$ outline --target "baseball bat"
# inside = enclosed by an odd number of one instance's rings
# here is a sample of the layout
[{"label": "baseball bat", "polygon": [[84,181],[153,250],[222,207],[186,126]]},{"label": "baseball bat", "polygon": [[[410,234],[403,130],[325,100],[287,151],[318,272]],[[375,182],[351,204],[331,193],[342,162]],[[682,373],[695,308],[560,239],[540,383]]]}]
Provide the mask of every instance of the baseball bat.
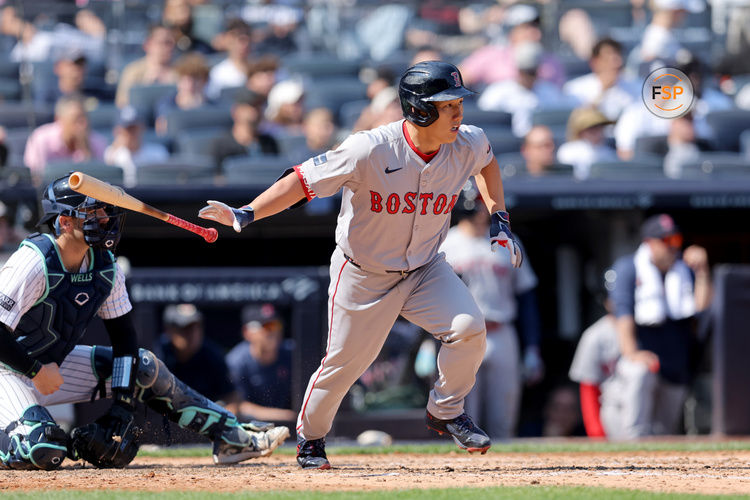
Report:
[{"label": "baseball bat", "polygon": [[73,172],[69,178],[69,187],[75,191],[103,202],[148,215],[199,235],[204,238],[207,243],[214,243],[218,237],[218,231],[214,228],[208,228],[196,225],[170,214],[155,208],[128,194],[121,188],[114,186],[81,172]]}]

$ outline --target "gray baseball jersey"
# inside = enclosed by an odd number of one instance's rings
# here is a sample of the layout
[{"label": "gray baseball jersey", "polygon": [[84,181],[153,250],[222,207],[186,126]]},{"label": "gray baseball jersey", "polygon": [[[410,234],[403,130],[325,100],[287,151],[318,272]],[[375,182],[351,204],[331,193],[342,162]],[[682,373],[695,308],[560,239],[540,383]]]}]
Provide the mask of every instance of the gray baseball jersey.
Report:
[{"label": "gray baseball jersey", "polygon": [[569,377],[575,382],[599,385],[614,373],[616,364],[620,354],[614,316],[605,315],[584,331],[576,348],[574,358],[569,371]]},{"label": "gray baseball jersey", "polygon": [[536,288],[538,280],[526,257],[519,269],[512,266],[509,252],[503,251],[493,252],[487,244],[490,235],[474,238],[464,233],[456,227],[452,227],[448,232],[446,239],[440,248],[445,254],[448,262],[467,284],[472,294],[487,320],[502,323],[510,323],[516,320],[517,306],[515,296]]},{"label": "gray baseball jersey", "polygon": [[[327,350],[319,368],[310,379],[299,416],[297,432],[306,439],[317,439],[327,434],[340,404],[347,391],[377,356],[393,324],[399,315],[424,329],[443,341],[438,358],[439,378],[430,394],[427,410],[439,419],[454,418],[462,413],[464,399],[472,386],[485,349],[485,331],[483,317],[467,288],[437,251],[448,229],[451,211],[465,182],[491,162],[494,157],[484,133],[476,127],[461,125],[454,142],[441,145],[437,153],[425,160],[410,142],[403,120],[352,135],[337,149],[308,160],[295,169],[308,198],[329,196],[343,189],[342,201],[336,232],[337,247],[331,259],[329,298],[329,326]],[[407,275],[396,271],[410,271]]]},{"label": "gray baseball jersey", "polygon": [[479,173],[494,158],[483,130],[473,126],[461,125],[455,143],[443,144],[433,159],[426,164],[405,138],[403,120],[371,130],[353,134],[339,148],[306,161],[296,169],[309,198],[330,196],[343,189],[342,201],[336,232],[336,242],[342,250],[363,268],[373,271],[415,269],[429,262],[442,242],[450,222],[450,215],[461,188],[468,178]]},{"label": "gray baseball jersey", "polygon": [[455,226],[449,230],[440,250],[445,253],[447,261],[464,281],[486,319],[496,325],[487,329],[487,347],[474,387],[466,399],[466,409],[478,417],[484,414],[485,431],[493,438],[508,439],[513,435],[519,413],[522,381],[519,343],[514,323],[517,313],[516,295],[526,292],[536,287],[538,280],[528,260],[524,259],[520,268],[513,268],[509,252],[503,251],[493,252],[488,244],[489,236],[473,237]]}]

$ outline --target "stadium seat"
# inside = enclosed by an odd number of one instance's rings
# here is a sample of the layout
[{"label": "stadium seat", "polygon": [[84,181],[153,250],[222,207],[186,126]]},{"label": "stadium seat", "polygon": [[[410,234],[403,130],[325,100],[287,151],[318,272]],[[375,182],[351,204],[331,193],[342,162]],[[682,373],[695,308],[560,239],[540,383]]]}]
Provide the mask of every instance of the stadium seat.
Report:
[{"label": "stadium seat", "polygon": [[220,106],[205,106],[198,108],[187,110],[176,109],[168,113],[166,118],[167,122],[167,135],[173,138],[184,131],[192,129],[197,129],[214,128],[218,129],[229,130],[233,124],[230,107],[225,105]]},{"label": "stadium seat", "polygon": [[246,89],[246,86],[239,86],[235,87],[228,87],[222,88],[219,94],[219,103],[225,103],[230,105],[234,103],[238,93]]},{"label": "stadium seat", "polygon": [[181,185],[192,183],[212,184],[215,172],[213,161],[208,157],[193,156],[187,157],[178,154],[163,162],[140,165],[137,170],[137,181],[139,185]]},{"label": "stadium seat", "polygon": [[29,168],[24,166],[7,166],[0,168],[0,188],[10,188],[21,185],[32,185],[31,172]]},{"label": "stadium seat", "polygon": [[509,129],[511,124],[511,114],[503,111],[491,111],[481,110],[472,104],[468,104],[466,100],[464,102],[464,110],[462,123],[470,125],[474,125],[481,128],[494,127],[505,127]]},{"label": "stadium seat", "polygon": [[50,108],[41,108],[25,103],[16,102],[18,103],[5,102],[0,105],[0,124],[8,129],[15,128],[37,127],[40,125],[53,121],[54,117],[54,110]]},{"label": "stadium seat", "polygon": [[662,158],[649,156],[641,156],[629,161],[621,161],[599,162],[592,164],[589,177],[591,178],[610,179],[647,179],[664,178],[663,163]]},{"label": "stadium seat", "polygon": [[21,93],[22,89],[17,77],[16,78],[8,77],[0,77],[0,97],[4,101],[18,101],[21,97]]},{"label": "stadium seat", "polygon": [[45,168],[43,176],[43,182],[45,185],[73,171],[79,171],[95,177],[103,181],[118,185],[122,185],[123,181],[123,171],[120,167],[108,165],[100,160],[92,160],[84,162],[58,161],[49,163]]},{"label": "stadium seat", "polygon": [[361,99],[359,100],[349,101],[342,104],[339,110],[339,123],[344,129],[351,130],[363,111],[371,102],[367,99]]},{"label": "stadium seat", "polygon": [[682,173],[681,177],[686,179],[695,178],[738,178],[742,177],[746,180],[750,180],[750,162],[743,156],[735,153],[727,152],[702,153],[699,158],[694,161],[682,163]]},{"label": "stadium seat", "polygon": [[666,155],[668,151],[667,136],[645,136],[643,137],[638,137],[635,142],[634,151],[635,155],[642,154]]},{"label": "stadium seat", "polygon": [[740,151],[749,162],[750,160],[750,130],[744,130],[740,135],[739,139],[740,147]]},{"label": "stadium seat", "polygon": [[342,60],[331,54],[327,53],[296,53],[281,58],[281,67],[293,75],[298,74],[311,77],[322,77],[326,78],[342,76],[349,76],[354,77],[358,74],[360,67],[359,61],[353,60]]},{"label": "stadium seat", "polygon": [[92,130],[111,132],[119,116],[119,109],[113,104],[106,104],[102,103],[88,113],[89,125]]},{"label": "stadium seat", "polygon": [[566,127],[568,119],[573,109],[568,107],[562,108],[544,108],[535,110],[532,114],[532,125],[545,125],[551,128],[555,128]]},{"label": "stadium seat", "polygon": [[155,104],[166,95],[176,92],[176,85],[134,85],[129,92],[129,104],[136,108],[147,123],[153,124]]},{"label": "stadium seat", "polygon": [[519,153],[522,140],[514,135],[509,128],[501,127],[484,127],[484,131],[487,138],[490,143],[495,154],[508,153]]},{"label": "stadium seat", "polygon": [[221,166],[228,185],[254,185],[266,187],[276,181],[281,174],[290,166],[288,160],[283,157],[269,156],[262,156],[258,157],[234,157],[226,159]]},{"label": "stadium seat", "polygon": [[503,178],[507,178],[526,175],[527,173],[525,160],[521,154],[517,152],[515,153],[506,153],[498,154],[496,151],[496,158],[500,167],[502,176]]},{"label": "stadium seat", "polygon": [[593,0],[570,0],[560,4],[561,9],[560,12],[561,15],[572,9],[582,9],[587,13],[600,36],[604,36],[610,27],[629,27],[633,24],[632,6],[628,0],[616,0],[604,2]]},{"label": "stadium seat", "polygon": [[325,107],[332,111],[338,123],[340,117],[339,113],[342,106],[348,102],[366,99],[366,95],[367,86],[355,77],[342,77],[340,78],[327,78],[314,80],[305,85],[305,108],[309,110],[318,107]]},{"label": "stadium seat", "polygon": [[282,156],[287,156],[306,147],[306,137],[303,135],[290,135],[276,138],[276,141],[279,148],[279,154]]},{"label": "stadium seat", "polygon": [[9,78],[13,79],[18,80],[19,74],[19,64],[11,60],[8,55],[9,54],[0,54],[0,78]]},{"label": "stadium seat", "polygon": [[730,110],[714,111],[706,114],[706,119],[713,132],[713,139],[714,149],[724,151],[739,151],[739,138],[741,133],[746,130],[750,129],[750,111],[734,109]]},{"label": "stadium seat", "polygon": [[7,130],[5,142],[8,149],[8,155],[7,164],[10,166],[23,166],[23,157],[24,155],[26,142],[31,132],[30,128],[20,128],[16,129],[11,129]]},{"label": "stadium seat", "polygon": [[211,128],[187,130],[179,134],[175,139],[175,152],[182,156],[189,156],[193,155],[204,156],[210,156],[213,142],[219,137],[226,133],[225,128],[219,128],[211,127]]}]

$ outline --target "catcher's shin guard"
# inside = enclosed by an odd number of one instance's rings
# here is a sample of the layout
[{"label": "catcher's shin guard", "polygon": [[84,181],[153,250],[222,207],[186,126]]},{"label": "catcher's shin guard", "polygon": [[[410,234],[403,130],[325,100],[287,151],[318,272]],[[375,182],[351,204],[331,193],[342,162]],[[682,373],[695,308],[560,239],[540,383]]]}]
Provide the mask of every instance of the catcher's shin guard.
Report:
[{"label": "catcher's shin guard", "polygon": [[68,437],[65,431],[56,424],[53,418],[45,408],[38,405],[28,407],[20,419],[10,424],[4,432],[0,432],[0,463],[6,468],[29,470],[33,469],[54,470],[61,465],[67,454]]},{"label": "catcher's shin guard", "polygon": [[214,462],[219,463],[232,463],[269,454],[290,434],[285,427],[256,432],[251,424],[240,424],[234,415],[202,395],[175,377],[161,360],[148,350],[140,349],[136,380],[136,397],[147,404],[153,409],[165,415],[180,426],[206,436],[214,442]]}]

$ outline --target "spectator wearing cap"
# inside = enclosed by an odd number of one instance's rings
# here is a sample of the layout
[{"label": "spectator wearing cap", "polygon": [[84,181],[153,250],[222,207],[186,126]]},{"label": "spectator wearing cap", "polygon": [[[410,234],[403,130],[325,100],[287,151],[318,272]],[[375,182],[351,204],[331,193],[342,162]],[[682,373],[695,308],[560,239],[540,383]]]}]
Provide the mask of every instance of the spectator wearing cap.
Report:
[{"label": "spectator wearing cap", "polygon": [[209,399],[224,405],[237,403],[237,396],[228,376],[228,372],[222,348],[205,336],[203,314],[192,304],[173,304],[166,307],[163,314],[164,332],[159,339],[160,358],[176,377]]},{"label": "spectator wearing cap", "polygon": [[39,184],[43,178],[45,168],[50,162],[59,161],[67,161],[80,162],[96,159],[102,159],[107,143],[104,137],[90,130],[89,123],[83,100],[79,95],[60,97],[55,106],[55,118],[54,122],[42,125],[34,130],[27,140],[24,156],[24,162],[31,170],[35,184]]},{"label": "spectator wearing cap", "polygon": [[239,414],[256,419],[276,421],[280,420],[293,421],[297,415],[291,410],[291,385],[292,347],[290,343],[283,340],[283,323],[274,306],[269,303],[246,306],[242,311],[243,328],[242,333],[244,340],[235,346],[226,356],[226,361],[232,382],[242,398]]},{"label": "spectator wearing cap", "polygon": [[211,69],[206,90],[207,95],[214,99],[218,99],[222,89],[232,87],[239,87],[247,84],[248,60],[251,49],[251,33],[250,26],[240,19],[235,18],[228,21],[226,30],[222,37],[227,51],[227,58],[218,63]]},{"label": "spectator wearing cap", "polygon": [[516,45],[514,49],[517,72],[513,79],[499,81],[488,86],[481,94],[478,101],[478,107],[483,110],[498,111],[504,111],[512,114],[512,131],[518,137],[524,137],[531,127],[531,116],[533,111],[543,106],[561,106],[572,105],[573,101],[562,94],[557,86],[539,78],[539,70],[543,55],[543,47],[537,42],[529,42]]},{"label": "spectator wearing cap", "polygon": [[174,84],[177,80],[177,75],[172,66],[172,61],[175,45],[175,39],[173,33],[168,27],[161,25],[153,25],[149,29],[146,39],[143,44],[145,56],[126,65],[120,76],[115,99],[116,105],[121,108],[128,104],[130,90],[133,86],[144,85],[163,85]]},{"label": "spectator wearing cap", "polygon": [[123,169],[123,179],[125,187],[131,187],[137,184],[137,167],[144,164],[160,162],[168,159],[169,153],[165,146],[159,143],[143,142],[143,135],[145,124],[135,108],[131,106],[126,106],[120,112],[113,133],[113,141],[104,152],[104,159],[107,164],[119,166]]},{"label": "spectator wearing cap", "polygon": [[163,135],[167,133],[167,118],[170,112],[177,110],[186,110],[195,109],[205,105],[212,105],[214,101],[206,97],[205,88],[208,80],[209,68],[204,57],[198,53],[190,53],[180,57],[174,65],[174,69],[177,75],[177,88],[175,92],[165,96],[157,102],[154,113],[156,117],[155,128],[158,134]]},{"label": "spectator wearing cap", "polygon": [[630,82],[626,82],[622,76],[623,61],[621,44],[610,38],[603,38],[594,45],[589,62],[592,72],[569,81],[563,86],[563,92],[575,98],[580,106],[589,106],[596,107],[611,120],[616,120],[627,106],[634,101],[641,90]]},{"label": "spectator wearing cap", "polygon": [[615,150],[605,144],[604,127],[613,123],[596,108],[578,108],[573,111],[568,119],[567,130],[567,137],[568,141],[561,145],[556,156],[559,163],[572,165],[574,169],[574,176],[578,179],[585,179],[589,177],[592,164],[601,161],[618,161]]},{"label": "spectator wearing cap", "polygon": [[633,438],[654,434],[672,434],[678,431],[682,408],[692,376],[690,364],[691,347],[695,341],[696,318],[707,311],[711,301],[712,289],[707,253],[704,248],[693,244],[682,251],[683,238],[679,228],[668,214],[659,214],[648,218],[641,227],[641,242],[635,253],[621,257],[614,264],[614,281],[610,296],[613,305],[621,357],[615,368],[616,388],[603,396],[601,415],[606,434],[613,438]]},{"label": "spectator wearing cap", "polygon": [[[57,80],[54,82],[49,81],[46,88],[41,82],[36,88],[35,103],[41,106],[45,106],[54,105],[60,97],[78,94],[84,95],[84,81],[87,63],[87,61],[84,51],[77,49],[71,49],[67,50],[62,50],[54,66],[53,70]],[[92,96],[93,100],[92,107],[96,106],[96,98]]]},{"label": "spectator wearing cap", "polygon": [[[479,87],[502,81],[515,79],[519,71],[516,48],[520,45],[526,43],[541,43],[542,33],[539,26],[539,11],[531,5],[520,4],[509,7],[505,15],[504,26],[509,30],[507,40],[499,40],[476,50],[459,65],[464,82],[468,86],[474,85]],[[563,66],[554,55],[544,52],[538,66],[538,76],[540,80],[550,82],[560,88],[565,80]]]},{"label": "spectator wearing cap", "polygon": [[226,158],[234,156],[249,156],[278,155],[279,149],[276,140],[268,134],[262,133],[258,130],[262,115],[260,104],[263,99],[248,90],[244,90],[236,95],[231,112],[233,123],[231,131],[226,134],[215,139],[211,146],[210,153],[215,165],[217,175],[221,173],[221,165]]},{"label": "spectator wearing cap", "polygon": [[304,114],[304,87],[302,83],[295,80],[285,80],[275,84],[268,96],[267,105],[265,112],[265,120],[261,125],[262,131],[276,138],[293,135],[299,135],[303,133],[302,125]]}]

